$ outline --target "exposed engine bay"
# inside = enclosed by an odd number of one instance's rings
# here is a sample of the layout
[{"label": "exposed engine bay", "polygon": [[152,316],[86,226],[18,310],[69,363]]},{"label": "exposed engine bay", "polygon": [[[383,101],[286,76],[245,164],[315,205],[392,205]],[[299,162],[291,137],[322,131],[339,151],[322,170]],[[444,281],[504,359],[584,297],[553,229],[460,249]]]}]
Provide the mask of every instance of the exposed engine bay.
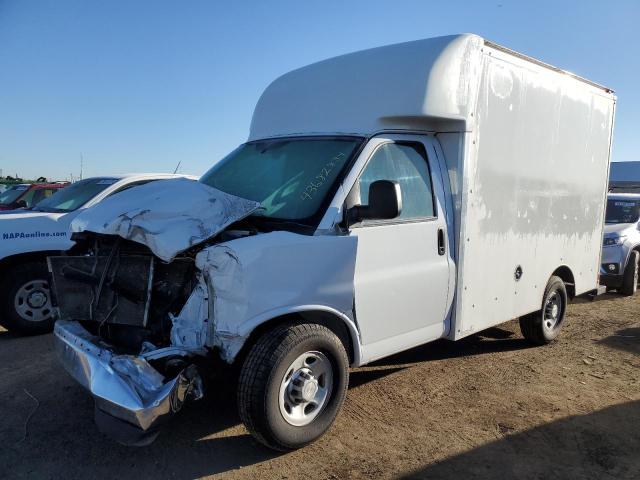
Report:
[{"label": "exposed engine bay", "polygon": [[[56,302],[61,319],[76,320],[88,331],[124,352],[134,354],[141,351],[166,347],[171,344],[172,319],[176,318],[184,307],[189,297],[199,283],[194,251],[183,252],[170,262],[161,261],[145,246],[114,235],[104,235],[89,233],[77,233],[72,237],[77,243],[76,251],[84,252],[84,255],[52,257],[48,259]],[[221,233],[211,244],[256,234],[256,230],[229,230]]]},{"label": "exposed engine bay", "polygon": [[69,257],[49,257],[49,266],[61,318],[78,320],[91,333],[131,353],[138,353],[144,341],[160,347],[169,344],[171,325],[170,316],[178,314],[195,285],[195,274],[194,259],[186,255],[176,258],[170,263],[161,262],[144,246],[113,236],[80,234],[85,238],[80,238],[78,248],[90,253],[86,255]]}]

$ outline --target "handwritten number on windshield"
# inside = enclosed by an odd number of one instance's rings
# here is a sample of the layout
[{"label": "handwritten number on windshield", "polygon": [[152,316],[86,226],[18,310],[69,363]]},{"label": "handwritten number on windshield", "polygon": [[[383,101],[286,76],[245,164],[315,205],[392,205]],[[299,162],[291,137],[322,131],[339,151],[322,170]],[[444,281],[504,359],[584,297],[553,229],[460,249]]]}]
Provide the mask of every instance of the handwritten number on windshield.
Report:
[{"label": "handwritten number on windshield", "polygon": [[340,159],[341,161],[345,155],[344,153],[339,153],[324,165],[318,174],[305,187],[301,195],[301,200],[311,200],[317,191],[322,187],[329,177],[330,174]]}]

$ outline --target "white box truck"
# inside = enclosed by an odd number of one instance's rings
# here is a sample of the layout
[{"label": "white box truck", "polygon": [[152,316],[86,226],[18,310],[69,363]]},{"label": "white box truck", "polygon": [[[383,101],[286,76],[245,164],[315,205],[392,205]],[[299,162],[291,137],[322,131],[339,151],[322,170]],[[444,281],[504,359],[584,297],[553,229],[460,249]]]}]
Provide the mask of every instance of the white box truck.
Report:
[{"label": "white box truck", "polygon": [[48,258],[61,319],[56,324],[57,346],[66,369],[95,396],[97,426],[122,443],[144,444],[156,437],[159,425],[187,401],[203,396],[202,373],[239,367],[238,403],[241,419],[259,441],[278,450],[296,449],[318,438],[332,425],[346,394],[349,369],[437,339],[457,340],[519,316],[524,337],[538,345],[554,340],[563,325],[568,299],[597,289],[615,99],[609,89],[469,34],[415,41],[340,56],[290,72],[271,83],[255,108],[248,141],[211,168],[197,183],[178,180],[149,184],[107,199],[76,217],[72,226],[83,255]]}]

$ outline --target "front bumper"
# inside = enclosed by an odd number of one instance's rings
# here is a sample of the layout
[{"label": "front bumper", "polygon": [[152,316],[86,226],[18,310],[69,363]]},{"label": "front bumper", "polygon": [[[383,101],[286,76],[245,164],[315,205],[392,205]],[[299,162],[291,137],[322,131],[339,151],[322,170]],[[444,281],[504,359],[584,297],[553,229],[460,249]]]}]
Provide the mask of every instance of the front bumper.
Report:
[{"label": "front bumper", "polygon": [[610,288],[621,288],[625,263],[628,252],[624,245],[612,245],[603,247],[602,250],[600,272],[600,284]]},{"label": "front bumper", "polygon": [[621,288],[623,281],[623,275],[618,275],[600,274],[600,284],[613,289]]},{"label": "front bumper", "polygon": [[96,422],[101,431],[121,443],[131,445],[143,445],[149,443],[155,439],[160,424],[181,408],[185,401],[199,399],[203,396],[202,380],[193,364],[183,370],[174,378],[168,381],[141,356],[116,354],[97,337],[93,336],[77,322],[59,320],[55,325],[56,349],[64,367],[71,376],[91,392],[95,400],[96,414]]}]

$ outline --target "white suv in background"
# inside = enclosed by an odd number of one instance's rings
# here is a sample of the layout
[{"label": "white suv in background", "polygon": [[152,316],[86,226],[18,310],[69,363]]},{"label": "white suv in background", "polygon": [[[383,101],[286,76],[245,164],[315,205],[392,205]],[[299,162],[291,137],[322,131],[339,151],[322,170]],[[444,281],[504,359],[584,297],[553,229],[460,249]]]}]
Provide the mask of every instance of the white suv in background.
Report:
[{"label": "white suv in background", "polygon": [[632,295],[637,291],[640,254],[640,194],[609,194],[608,199],[602,253],[600,283],[611,289],[615,289],[624,295]]}]

